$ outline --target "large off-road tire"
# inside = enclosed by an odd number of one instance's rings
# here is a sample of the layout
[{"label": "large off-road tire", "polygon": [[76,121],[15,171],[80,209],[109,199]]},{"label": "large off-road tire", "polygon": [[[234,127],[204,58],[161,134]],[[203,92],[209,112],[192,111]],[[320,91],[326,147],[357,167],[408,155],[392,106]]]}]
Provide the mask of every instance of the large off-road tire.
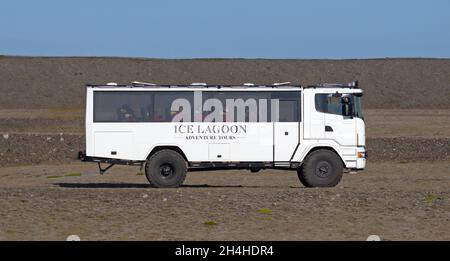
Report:
[{"label": "large off-road tire", "polygon": [[324,149],[320,149],[313,152],[307,156],[301,167],[297,171],[299,179],[302,184],[307,187],[333,187],[337,185],[340,181],[342,177],[343,173],[343,165],[342,161],[338,155],[332,151]]},{"label": "large off-road tire", "polygon": [[187,164],[184,158],[180,154],[175,151],[171,150],[162,150],[157,152],[148,159],[145,166],[145,174],[149,182],[152,187],[163,188],[172,188],[179,187],[184,181],[186,176],[187,170]]}]

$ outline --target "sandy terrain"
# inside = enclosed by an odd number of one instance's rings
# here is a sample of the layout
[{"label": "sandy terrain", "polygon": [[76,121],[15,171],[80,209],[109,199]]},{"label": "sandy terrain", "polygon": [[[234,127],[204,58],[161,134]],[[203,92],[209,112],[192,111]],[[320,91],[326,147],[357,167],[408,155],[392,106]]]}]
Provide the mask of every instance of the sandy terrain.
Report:
[{"label": "sandy terrain", "polygon": [[77,234],[84,240],[239,240],[365,240],[369,234],[378,234],[385,240],[450,240],[450,161],[428,164],[413,164],[389,163],[369,164],[366,171],[355,174],[347,174],[338,187],[329,189],[306,189],[298,182],[295,172],[285,171],[266,171],[256,174],[242,171],[190,172],[184,186],[177,189],[153,189],[147,187],[145,176],[138,175],[140,169],[133,167],[117,167],[104,176],[97,175],[95,164],[48,165],[6,168],[0,169],[0,240],[64,240],[68,235]]}]

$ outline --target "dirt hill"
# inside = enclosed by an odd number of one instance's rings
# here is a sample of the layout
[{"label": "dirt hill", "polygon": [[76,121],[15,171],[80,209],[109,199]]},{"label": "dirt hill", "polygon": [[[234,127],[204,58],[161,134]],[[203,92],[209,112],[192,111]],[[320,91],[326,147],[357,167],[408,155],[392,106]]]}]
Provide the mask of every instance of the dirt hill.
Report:
[{"label": "dirt hill", "polygon": [[66,107],[77,108],[84,107],[84,83],[100,84],[109,82],[128,83],[134,80],[157,83],[184,84],[195,82],[204,82],[212,84],[232,84],[250,82],[261,84],[289,81],[305,85],[322,82],[341,82],[346,83],[358,78],[365,93],[365,108],[450,108],[450,59],[386,59],[364,60],[282,60],[246,59],[208,59],[174,60],[117,58],[62,57],[57,58],[0,56],[0,109],[11,108],[47,108]]}]

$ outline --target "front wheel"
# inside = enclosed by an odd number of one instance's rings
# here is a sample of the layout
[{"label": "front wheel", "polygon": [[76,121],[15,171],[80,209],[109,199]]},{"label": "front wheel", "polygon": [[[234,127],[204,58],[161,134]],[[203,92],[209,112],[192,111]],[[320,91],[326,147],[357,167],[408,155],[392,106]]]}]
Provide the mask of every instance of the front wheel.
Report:
[{"label": "front wheel", "polygon": [[183,157],[178,153],[172,150],[162,150],[157,152],[148,159],[145,168],[145,174],[149,182],[152,187],[163,188],[172,188],[179,187],[183,183],[186,176],[187,170],[187,164]]},{"label": "front wheel", "polygon": [[302,184],[307,187],[333,187],[337,185],[340,181],[342,177],[343,173],[343,165],[342,161],[338,155],[330,150],[321,149],[316,151],[315,151],[308,155],[301,167],[297,170],[299,179]]}]

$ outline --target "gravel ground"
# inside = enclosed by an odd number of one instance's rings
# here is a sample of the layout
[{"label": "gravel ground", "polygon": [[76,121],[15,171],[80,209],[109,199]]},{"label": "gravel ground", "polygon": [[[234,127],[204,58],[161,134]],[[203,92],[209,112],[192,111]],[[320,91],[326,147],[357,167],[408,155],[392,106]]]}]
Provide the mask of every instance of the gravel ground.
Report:
[{"label": "gravel ground", "polygon": [[46,134],[3,134],[0,138],[0,167],[14,165],[28,165],[39,164],[45,162],[56,162],[54,163],[73,162],[77,157],[78,151],[85,149],[85,141],[83,135]]},{"label": "gravel ground", "polygon": [[424,138],[411,138],[376,138],[367,140],[367,147],[370,159],[374,161],[404,161],[406,162],[411,161],[428,162],[450,160],[450,138],[432,138],[428,139]]},{"label": "gravel ground", "polygon": [[69,119],[65,120],[59,119],[0,119],[0,131],[4,133],[69,133],[84,133],[84,129],[85,123],[84,119]]},{"label": "gravel ground", "polygon": [[68,235],[77,234],[84,240],[290,240],[364,240],[371,234],[379,235],[384,240],[450,240],[450,161],[431,163],[369,163],[367,170],[356,174],[347,174],[337,188],[321,189],[308,189],[301,186],[294,171],[263,171],[257,174],[242,171],[190,172],[183,187],[176,189],[155,189],[147,187],[145,177],[139,174],[139,169],[134,167],[116,167],[103,176],[96,174],[96,164],[46,165],[0,168],[0,240],[64,240]]},{"label": "gravel ground", "polygon": [[428,138],[441,138],[450,137],[450,110],[409,110],[387,109],[365,109],[364,114],[366,126],[366,137],[371,138],[384,138],[405,137]]},{"label": "gravel ground", "polygon": [[[72,162],[76,159],[78,151],[85,149],[84,135],[56,134],[4,134],[0,139],[0,167],[18,165],[24,165],[48,163],[68,163]],[[450,160],[450,138],[376,138],[367,140],[367,147],[370,159],[374,161],[421,161],[419,162]]]}]

